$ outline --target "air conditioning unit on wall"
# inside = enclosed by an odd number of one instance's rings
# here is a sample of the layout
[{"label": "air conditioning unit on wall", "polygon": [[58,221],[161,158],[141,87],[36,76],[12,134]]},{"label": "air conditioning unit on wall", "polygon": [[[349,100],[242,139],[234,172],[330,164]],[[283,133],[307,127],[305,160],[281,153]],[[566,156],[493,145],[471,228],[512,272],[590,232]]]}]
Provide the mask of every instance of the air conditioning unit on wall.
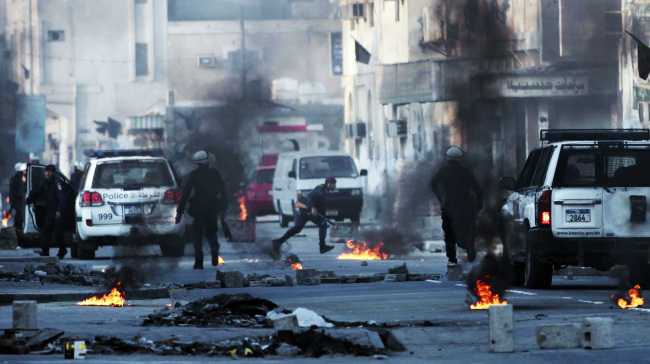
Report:
[{"label": "air conditioning unit on wall", "polygon": [[346,136],[347,139],[362,139],[366,137],[366,123],[364,122],[355,122],[353,123],[349,123],[345,124]]},{"label": "air conditioning unit on wall", "polygon": [[206,54],[204,55],[197,55],[197,67],[206,68],[212,68],[216,67],[216,59],[214,55],[212,54]]},{"label": "air conditioning unit on wall", "polygon": [[439,19],[435,12],[435,7],[431,6],[427,7],[423,7],[423,15],[422,19],[423,21],[422,25],[423,31],[423,42],[434,42],[443,40],[443,34],[441,24]]},{"label": "air conditioning unit on wall", "polygon": [[365,17],[365,3],[352,3],[350,4],[344,4],[339,7],[340,13],[340,20],[353,20]]},{"label": "air conditioning unit on wall", "polygon": [[406,119],[399,119],[397,120],[389,120],[387,124],[387,133],[388,137],[406,137],[408,130],[408,124]]}]

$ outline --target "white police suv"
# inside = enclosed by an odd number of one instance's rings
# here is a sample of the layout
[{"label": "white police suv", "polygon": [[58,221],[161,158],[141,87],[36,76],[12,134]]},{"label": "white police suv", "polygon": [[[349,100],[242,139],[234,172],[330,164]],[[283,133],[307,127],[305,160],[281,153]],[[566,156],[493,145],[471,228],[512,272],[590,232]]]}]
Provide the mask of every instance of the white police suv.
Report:
[{"label": "white police suv", "polygon": [[631,284],[647,284],[650,272],[650,221],[648,217],[648,200],[650,196],[650,132],[646,129],[553,129],[540,131],[542,146],[531,151],[518,178],[503,177],[500,182],[501,187],[512,192],[502,203],[500,209],[503,249],[514,270],[514,283],[535,288],[550,288],[554,269],[570,266],[583,266],[605,271],[618,264],[625,264],[629,267]]},{"label": "white police suv", "polygon": [[162,150],[120,150],[116,151],[95,151],[84,169],[75,203],[78,258],[83,259],[93,259],[98,246],[122,244],[140,245],[159,244],[163,256],[182,256],[184,251],[184,224],[175,224],[176,209],[181,197],[181,190],[170,165],[163,155]]}]

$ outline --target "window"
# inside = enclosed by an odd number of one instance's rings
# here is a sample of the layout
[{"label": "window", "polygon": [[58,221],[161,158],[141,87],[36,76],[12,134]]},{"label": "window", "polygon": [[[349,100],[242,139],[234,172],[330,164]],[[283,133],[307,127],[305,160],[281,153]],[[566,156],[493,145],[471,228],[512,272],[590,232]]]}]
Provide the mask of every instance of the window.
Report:
[{"label": "window", "polygon": [[148,65],[148,48],[147,43],[136,43],[135,56],[135,68],[136,76],[146,76],[149,74]]}]

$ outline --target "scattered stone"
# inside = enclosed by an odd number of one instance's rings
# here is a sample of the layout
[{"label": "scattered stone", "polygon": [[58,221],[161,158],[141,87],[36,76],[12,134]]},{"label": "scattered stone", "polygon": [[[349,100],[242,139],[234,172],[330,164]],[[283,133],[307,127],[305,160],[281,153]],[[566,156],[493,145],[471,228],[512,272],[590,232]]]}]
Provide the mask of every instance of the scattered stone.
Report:
[{"label": "scattered stone", "polygon": [[388,273],[391,274],[403,274],[407,275],[409,274],[408,269],[405,262],[402,265],[394,266],[388,269]]}]

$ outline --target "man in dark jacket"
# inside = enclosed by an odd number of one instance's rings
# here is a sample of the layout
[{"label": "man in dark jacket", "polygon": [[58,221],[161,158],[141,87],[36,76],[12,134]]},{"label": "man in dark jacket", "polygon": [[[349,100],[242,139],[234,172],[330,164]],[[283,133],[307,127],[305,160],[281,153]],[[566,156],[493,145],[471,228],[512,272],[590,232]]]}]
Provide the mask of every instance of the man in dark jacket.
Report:
[{"label": "man in dark jacket", "polygon": [[271,254],[275,260],[280,258],[280,248],[283,243],[291,237],[301,232],[308,221],[311,221],[319,227],[319,241],[320,253],[323,254],[333,249],[335,246],[326,245],[325,240],[327,232],[328,223],[324,216],[325,210],[325,197],[328,192],[336,188],[336,179],[330,176],[326,178],[325,183],[317,186],[307,195],[305,200],[299,202],[305,206],[298,209],[299,213],[295,218],[295,225],[287,231],[281,238],[273,240],[273,248]]},{"label": "man in dark jacket", "polygon": [[15,228],[16,233],[20,238],[22,235],[24,217],[25,187],[25,177],[26,163],[16,163],[15,168],[15,175],[10,178],[10,186],[9,195],[10,209],[14,211],[13,218],[13,225]]},{"label": "man in dark jacket", "polygon": [[217,234],[218,229],[217,222],[220,213],[225,213],[228,207],[225,186],[221,175],[217,169],[209,168],[209,154],[205,151],[196,152],[193,158],[198,167],[191,172],[182,194],[177,210],[176,223],[180,221],[190,194],[194,191],[194,196],[190,202],[189,214],[194,218],[192,228],[194,242],[195,258],[194,269],[203,269],[203,235],[205,234],[211,249],[212,266],[218,266],[219,246]]},{"label": "man in dark jacket", "polygon": [[62,180],[55,176],[55,169],[54,165],[50,164],[45,167],[45,174],[46,178],[38,188],[30,193],[26,200],[27,205],[33,203],[38,199],[45,198],[45,217],[42,229],[42,241],[43,247],[40,256],[49,256],[49,251],[53,237],[57,240],[59,247],[59,251],[57,255],[61,260],[67,254],[67,250],[65,246],[64,235],[63,231],[64,227],[64,220],[63,216],[67,203]]},{"label": "man in dark jacket", "polygon": [[463,154],[460,148],[453,146],[447,149],[446,154],[448,165],[442,167],[434,176],[431,181],[431,187],[440,203],[442,214],[442,226],[444,233],[444,238],[448,260],[448,266],[457,265],[456,252],[456,245],[466,250],[469,263],[476,259],[476,252],[474,244],[474,230],[476,215],[483,205],[483,192],[471,171],[460,164]]}]

